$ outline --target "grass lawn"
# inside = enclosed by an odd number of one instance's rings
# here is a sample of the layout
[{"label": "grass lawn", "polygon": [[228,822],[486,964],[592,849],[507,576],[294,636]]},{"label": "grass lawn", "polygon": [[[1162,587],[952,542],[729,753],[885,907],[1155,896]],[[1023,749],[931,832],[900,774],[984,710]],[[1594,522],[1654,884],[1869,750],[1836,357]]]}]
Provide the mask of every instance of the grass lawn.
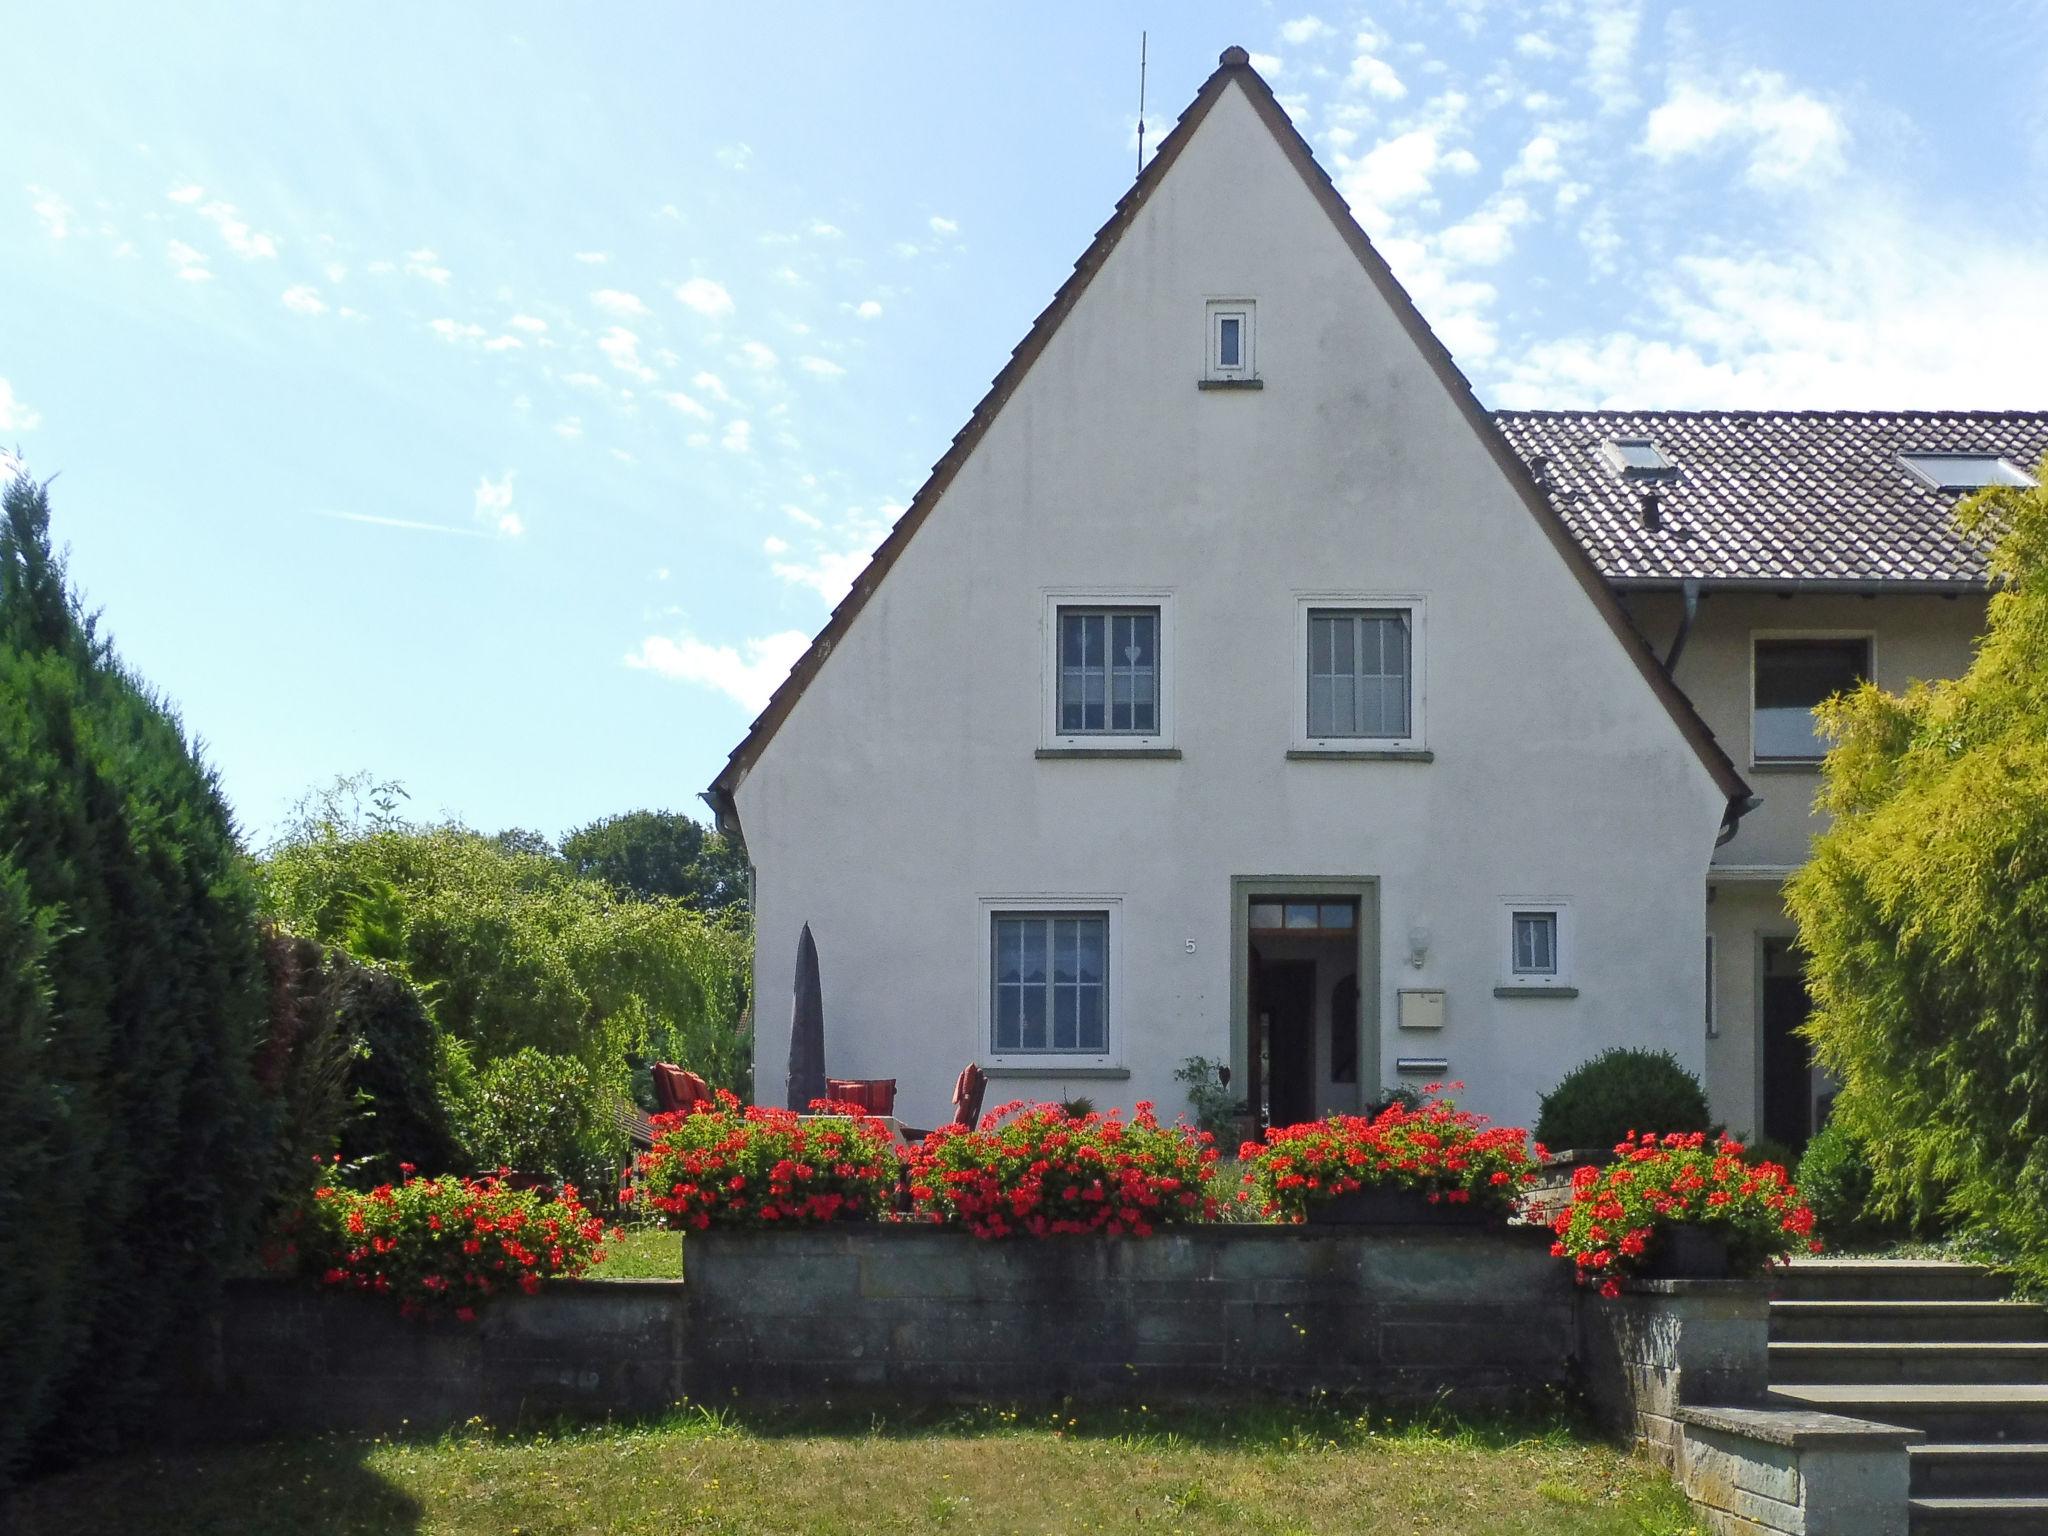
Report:
[{"label": "grass lawn", "polygon": [[756,1417],[699,1411],[641,1427],[500,1436],[478,1428],[434,1441],[324,1440],[255,1448],[130,1457],[90,1466],[29,1486],[16,1509],[21,1536],[77,1536],[121,1532],[382,1536],[382,1532],[560,1536],[575,1533],[698,1533],[702,1536],[865,1536],[869,1533],[1273,1533],[1372,1533],[1376,1536],[1679,1536],[1695,1532],[1682,1499],[1654,1465],[1557,1423],[1394,1421],[1307,1407],[1251,1407],[1227,1414],[1141,1409],[1019,1413],[991,1410],[897,1420]]},{"label": "grass lawn", "polygon": [[605,1243],[606,1259],[589,1271],[590,1278],[613,1279],[682,1279],[683,1234],[654,1227],[627,1227],[619,1240]]}]

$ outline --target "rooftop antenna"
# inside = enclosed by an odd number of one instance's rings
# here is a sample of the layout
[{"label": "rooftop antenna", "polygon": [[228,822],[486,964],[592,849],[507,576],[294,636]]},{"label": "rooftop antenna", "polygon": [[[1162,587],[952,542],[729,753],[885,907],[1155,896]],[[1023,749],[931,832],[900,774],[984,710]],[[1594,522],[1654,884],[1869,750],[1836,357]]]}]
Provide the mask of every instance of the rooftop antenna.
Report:
[{"label": "rooftop antenna", "polygon": [[1145,110],[1147,56],[1147,32],[1141,31],[1140,92],[1137,133],[1137,173],[1142,174],[1144,164]]}]

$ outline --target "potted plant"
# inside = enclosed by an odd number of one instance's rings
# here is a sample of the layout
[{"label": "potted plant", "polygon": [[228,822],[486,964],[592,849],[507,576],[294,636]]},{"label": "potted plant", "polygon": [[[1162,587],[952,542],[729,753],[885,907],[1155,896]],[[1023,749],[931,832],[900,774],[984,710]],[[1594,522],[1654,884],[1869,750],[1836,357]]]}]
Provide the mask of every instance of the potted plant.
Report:
[{"label": "potted plant", "polygon": [[715,1101],[652,1118],[653,1146],[638,1156],[620,1199],[652,1208],[672,1227],[702,1230],[713,1227],[778,1228],[870,1218],[890,1208],[898,1165],[887,1126],[858,1106],[816,1100],[808,1117],[786,1109],[742,1105],[735,1095],[719,1089]]},{"label": "potted plant", "polygon": [[1723,1136],[1711,1144],[1703,1132],[1640,1136],[1632,1132],[1615,1146],[1615,1160],[1605,1167],[1583,1166],[1575,1173],[1571,1204],[1555,1220],[1553,1254],[1573,1260],[1579,1280],[1613,1297],[1630,1278],[1746,1279],[1804,1248],[1818,1253],[1823,1245],[1813,1237],[1814,1217],[1781,1165],[1747,1159],[1743,1145]]},{"label": "potted plant", "polygon": [[1499,1224],[1513,1214],[1520,1189],[1535,1176],[1536,1156],[1525,1129],[1491,1126],[1485,1117],[1460,1109],[1433,1084],[1416,1104],[1395,1098],[1371,1115],[1339,1115],[1291,1126],[1269,1128],[1262,1142],[1247,1142],[1239,1152],[1243,1171],[1238,1201],[1267,1218],[1296,1223]]},{"label": "potted plant", "polygon": [[1162,1225],[1205,1219],[1215,1213],[1205,1182],[1218,1156],[1211,1133],[1157,1122],[1151,1103],[1140,1102],[1128,1122],[1115,1112],[1073,1115],[1066,1104],[1025,1105],[1020,1101],[991,1110],[976,1128],[949,1126],[934,1131],[907,1154],[916,1208],[932,1219],[956,1223],[980,1238],[1085,1234],[1149,1236]]}]

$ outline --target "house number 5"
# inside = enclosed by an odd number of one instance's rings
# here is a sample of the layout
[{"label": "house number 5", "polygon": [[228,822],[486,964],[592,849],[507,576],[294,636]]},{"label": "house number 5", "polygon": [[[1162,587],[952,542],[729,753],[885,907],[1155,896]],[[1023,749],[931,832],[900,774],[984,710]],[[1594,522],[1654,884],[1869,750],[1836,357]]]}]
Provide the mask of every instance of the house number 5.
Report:
[{"label": "house number 5", "polygon": [[1194,939],[1190,938],[1185,941],[1185,949],[1188,954],[1194,954],[1196,951],[1196,943]]}]

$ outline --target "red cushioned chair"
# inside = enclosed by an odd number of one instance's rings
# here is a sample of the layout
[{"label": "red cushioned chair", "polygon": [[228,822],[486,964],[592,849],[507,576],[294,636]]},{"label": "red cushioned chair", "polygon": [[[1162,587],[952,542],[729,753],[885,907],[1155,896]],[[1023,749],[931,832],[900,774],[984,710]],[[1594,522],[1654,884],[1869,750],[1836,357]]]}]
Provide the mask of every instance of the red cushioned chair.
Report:
[{"label": "red cushioned chair", "polygon": [[[987,1085],[987,1076],[977,1064],[969,1063],[956,1080],[952,1098],[956,1113],[950,1125],[968,1129],[976,1127],[980,1118]],[[905,1140],[911,1142],[922,1141],[931,1132],[904,1127],[903,1134]]]},{"label": "red cushioned chair", "polygon": [[683,1112],[698,1104],[711,1104],[715,1097],[702,1076],[667,1063],[655,1063],[651,1070],[655,1097],[661,1113]]},{"label": "red cushioned chair", "polygon": [[895,1079],[845,1080],[827,1078],[827,1098],[837,1102],[857,1105],[872,1116],[892,1116],[897,1084]]}]

